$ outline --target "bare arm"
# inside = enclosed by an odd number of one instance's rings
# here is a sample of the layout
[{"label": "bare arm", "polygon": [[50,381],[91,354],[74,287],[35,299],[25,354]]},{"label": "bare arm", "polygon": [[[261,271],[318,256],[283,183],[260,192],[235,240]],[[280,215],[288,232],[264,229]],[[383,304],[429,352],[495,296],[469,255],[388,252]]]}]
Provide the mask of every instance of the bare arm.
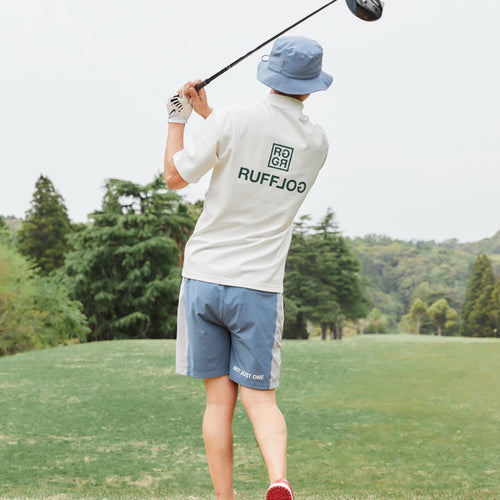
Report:
[{"label": "bare arm", "polygon": [[168,187],[175,190],[185,188],[189,184],[181,176],[178,171],[173,160],[174,154],[183,149],[185,124],[177,123],[169,123],[168,128],[167,142],[166,144],[164,160],[164,169],[165,179]]}]

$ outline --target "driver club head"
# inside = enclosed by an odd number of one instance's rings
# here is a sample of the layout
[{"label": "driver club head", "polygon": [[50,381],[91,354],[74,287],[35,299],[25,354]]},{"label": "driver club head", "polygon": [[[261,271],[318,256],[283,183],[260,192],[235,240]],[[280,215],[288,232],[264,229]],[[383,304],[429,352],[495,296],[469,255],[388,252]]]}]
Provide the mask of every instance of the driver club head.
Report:
[{"label": "driver club head", "polygon": [[359,18],[366,21],[373,21],[377,20],[382,16],[383,8],[383,2],[380,0],[345,0],[349,8],[354,15]]}]

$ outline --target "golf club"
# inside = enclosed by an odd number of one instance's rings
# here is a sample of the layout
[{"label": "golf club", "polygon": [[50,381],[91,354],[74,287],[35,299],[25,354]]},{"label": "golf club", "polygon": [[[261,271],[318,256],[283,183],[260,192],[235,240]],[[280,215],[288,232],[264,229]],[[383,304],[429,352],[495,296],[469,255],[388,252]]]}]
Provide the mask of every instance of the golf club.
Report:
[{"label": "golf club", "polygon": [[[241,57],[237,59],[213,75],[194,86],[197,91],[201,89],[233,67],[266,45],[298,25],[324,9],[330,5],[336,2],[336,0],[332,0],[311,13],[262,43]],[[357,17],[365,21],[373,21],[377,20],[382,16],[383,8],[383,4],[382,0],[346,0],[347,5],[353,14]]]}]

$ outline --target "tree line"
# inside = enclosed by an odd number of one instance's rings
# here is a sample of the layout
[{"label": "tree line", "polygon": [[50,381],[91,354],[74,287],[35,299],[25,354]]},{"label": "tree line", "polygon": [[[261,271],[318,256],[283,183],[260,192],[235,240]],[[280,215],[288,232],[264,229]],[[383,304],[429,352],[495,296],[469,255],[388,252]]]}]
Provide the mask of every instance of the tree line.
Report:
[{"label": "tree line", "polygon": [[[500,231],[491,238],[471,243],[460,243],[456,240],[448,240],[441,243],[395,240],[385,236],[370,235],[350,240],[354,251],[361,264],[361,273],[365,281],[365,292],[370,303],[374,306],[365,322],[370,322],[382,333],[388,331],[401,331],[411,333],[476,336],[496,336],[499,329],[497,318],[499,306],[497,296],[492,290],[500,286]],[[488,310],[490,319],[486,321],[486,314],[473,313],[471,317],[482,318],[471,323],[469,317],[472,311],[481,307]],[[477,280],[478,273],[487,276],[479,287],[473,285]],[[476,300],[479,294],[484,294],[481,301]]]},{"label": "tree line", "polygon": [[[64,201],[48,177],[41,175],[36,184],[31,206],[17,231],[8,231],[4,219],[0,217],[0,355],[71,342],[136,338],[175,338],[176,312],[184,247],[201,212],[202,202],[190,203],[177,193],[167,189],[161,175],[156,176],[150,184],[142,185],[119,179],[107,180],[101,208],[89,215],[89,223],[76,225],[70,221]],[[312,329],[325,338],[341,339],[347,326],[362,333],[383,333],[398,322],[403,330],[421,333],[455,334],[485,336],[496,335],[500,319],[500,283],[487,256],[481,255],[472,273],[460,317],[461,292],[454,289],[450,269],[439,287],[427,282],[416,283],[414,276],[406,276],[407,280],[398,279],[397,273],[404,273],[404,260],[416,255],[401,243],[374,236],[351,240],[341,235],[332,210],[328,209],[321,221],[312,222],[307,215],[296,222],[285,273],[285,338],[308,338]],[[398,295],[391,293],[390,285],[399,285]]]}]

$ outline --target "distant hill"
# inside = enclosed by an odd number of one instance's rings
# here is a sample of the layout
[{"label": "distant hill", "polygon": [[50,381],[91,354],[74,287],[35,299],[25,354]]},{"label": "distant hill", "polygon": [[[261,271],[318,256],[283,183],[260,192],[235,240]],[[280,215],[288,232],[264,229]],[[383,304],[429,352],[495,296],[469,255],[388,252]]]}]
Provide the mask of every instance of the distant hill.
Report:
[{"label": "distant hill", "polygon": [[463,249],[468,252],[473,253],[478,255],[483,253],[492,255],[499,254],[500,256],[500,230],[494,236],[475,242],[460,243],[455,239],[447,240],[439,244],[450,248],[459,248]]},{"label": "distant hill", "polygon": [[349,239],[353,250],[361,264],[368,297],[372,305],[391,317],[393,327],[399,321],[401,316],[407,313],[413,300],[418,296],[429,304],[440,298],[446,298],[452,307],[459,311],[463,302],[472,267],[478,255],[486,254],[491,260],[496,276],[500,276],[500,230],[493,237],[470,243],[461,243],[454,239],[438,243],[431,241],[405,241],[377,235],[369,235],[362,238]]},{"label": "distant hill", "polygon": [[484,254],[488,255],[493,265],[497,277],[500,273],[500,230],[493,237],[484,239],[477,242],[461,244],[464,249],[474,255]]}]

